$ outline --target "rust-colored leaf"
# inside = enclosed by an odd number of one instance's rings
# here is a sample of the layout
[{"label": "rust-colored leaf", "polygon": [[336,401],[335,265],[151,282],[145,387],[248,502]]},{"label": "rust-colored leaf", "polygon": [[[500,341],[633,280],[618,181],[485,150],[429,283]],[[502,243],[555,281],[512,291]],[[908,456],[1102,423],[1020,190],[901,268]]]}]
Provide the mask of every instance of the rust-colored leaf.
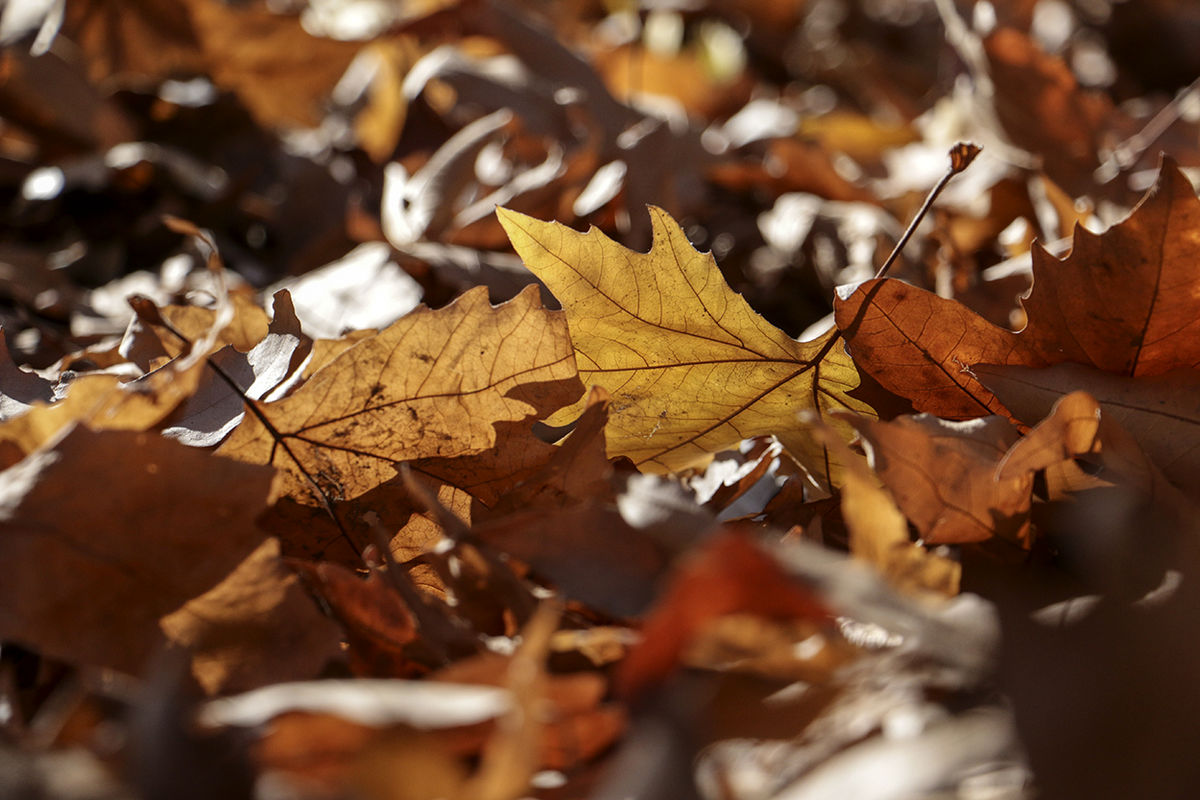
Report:
[{"label": "rust-colored leaf", "polygon": [[62,32],[78,44],[93,78],[152,83],[175,74],[207,71],[220,86],[236,91],[262,125],[316,124],[320,105],[362,45],[309,35],[295,16],[276,14],[255,5],[242,7],[197,0],[184,0],[168,8],[148,0],[100,0],[69,5]]},{"label": "rust-colored leaf", "polygon": [[717,534],[680,564],[663,596],[645,622],[642,640],[621,664],[616,679],[617,690],[626,697],[636,696],[647,688],[664,680],[678,667],[684,649],[704,626],[720,616],[741,612],[782,619],[798,618],[825,622],[831,613],[816,593],[790,576],[743,532],[731,529]]},{"label": "rust-colored leaf", "polygon": [[895,498],[897,505],[917,528],[924,542],[938,544],[982,541],[997,536],[1014,542],[1027,540],[1032,479],[1024,475],[1002,480],[996,479],[997,466],[1019,434],[1004,418],[994,417],[955,423],[924,414],[902,417],[890,422],[850,419],[866,440],[872,466]]},{"label": "rust-colored leaf", "polygon": [[1126,219],[1099,236],[1077,227],[1072,254],[1060,261],[1039,248],[1033,251],[1034,286],[1024,304],[1029,321],[1019,334],[996,327],[959,304],[892,279],[867,281],[835,301],[836,319],[856,363],[888,389],[910,399],[916,409],[954,420],[1010,412],[977,378],[971,369],[980,364],[1040,367],[1063,362],[1086,364],[1109,373],[1147,377],[1200,363],[1200,275],[1193,267],[1200,259],[1200,202],[1187,178],[1170,159],[1165,159],[1156,185]]}]

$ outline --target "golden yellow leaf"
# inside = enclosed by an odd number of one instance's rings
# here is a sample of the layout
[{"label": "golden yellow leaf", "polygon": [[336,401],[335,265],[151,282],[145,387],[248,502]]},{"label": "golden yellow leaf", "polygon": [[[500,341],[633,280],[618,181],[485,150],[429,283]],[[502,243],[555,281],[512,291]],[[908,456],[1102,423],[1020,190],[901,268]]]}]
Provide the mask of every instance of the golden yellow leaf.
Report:
[{"label": "golden yellow leaf", "polygon": [[[822,484],[836,463],[797,419],[801,411],[810,410],[822,419],[838,408],[872,416],[871,407],[847,394],[859,385],[859,374],[832,332],[810,342],[798,342],[766,321],[726,284],[711,254],[696,252],[678,225],[662,209],[650,207],[654,242],[648,254],[625,249],[595,229],[585,234],[501,208],[497,212],[518,254],[564,305],[582,381],[606,388],[612,394],[607,439],[609,456],[626,455],[645,470],[672,471],[703,463],[708,455],[755,435],[776,434],[795,458]],[[827,424],[848,436],[847,423],[828,417]],[[563,422],[570,415],[561,411],[551,422]]]},{"label": "golden yellow leaf", "polygon": [[563,314],[543,309],[533,286],[503,305],[491,307],[485,288],[472,289],[444,309],[419,308],[387,328],[344,351],[287,398],[258,406],[274,430],[250,413],[221,449],[221,453],[246,462],[275,464],[288,474],[285,493],[300,499],[312,495],[312,477],[330,501],[355,498],[396,476],[399,462],[439,457],[459,457],[481,453],[497,445],[497,423],[531,421],[577,399],[581,392]]}]

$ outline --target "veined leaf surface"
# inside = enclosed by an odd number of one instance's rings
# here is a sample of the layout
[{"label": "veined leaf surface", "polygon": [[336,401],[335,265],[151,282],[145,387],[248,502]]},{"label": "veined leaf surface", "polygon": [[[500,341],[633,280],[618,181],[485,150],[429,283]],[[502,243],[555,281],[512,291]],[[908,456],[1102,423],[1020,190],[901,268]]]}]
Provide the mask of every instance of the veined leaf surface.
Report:
[{"label": "veined leaf surface", "polygon": [[[649,253],[630,251],[594,229],[585,234],[501,208],[498,216],[527,267],[546,283],[564,307],[582,381],[606,388],[612,395],[607,440],[609,456],[626,455],[645,470],[672,471],[703,463],[709,455],[749,437],[774,433],[819,482],[825,482],[835,466],[825,448],[810,435],[798,418],[807,409],[822,417],[839,408],[872,415],[870,407],[847,394],[859,385],[859,373],[832,332],[810,342],[799,342],[765,320],[727,285],[711,254],[696,252],[678,225],[662,209],[650,207],[654,242]],[[828,424],[848,434],[847,423],[830,418]],[[553,416],[552,422],[568,421],[568,411]]]}]

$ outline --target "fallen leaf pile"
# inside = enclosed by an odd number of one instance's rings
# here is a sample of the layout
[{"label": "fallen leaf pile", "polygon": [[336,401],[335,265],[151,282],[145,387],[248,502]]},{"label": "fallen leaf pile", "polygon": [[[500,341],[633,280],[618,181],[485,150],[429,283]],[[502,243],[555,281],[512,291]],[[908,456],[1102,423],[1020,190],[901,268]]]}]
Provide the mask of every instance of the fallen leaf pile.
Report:
[{"label": "fallen leaf pile", "polygon": [[1200,210],[1195,48],[1180,33],[1200,26],[1189,4],[1025,1],[542,3],[513,0],[150,2],[9,0],[0,18],[0,568],[0,797],[451,800],[1186,797],[1200,784],[1192,752],[1200,719],[1200,649],[1192,632],[1200,598]]}]

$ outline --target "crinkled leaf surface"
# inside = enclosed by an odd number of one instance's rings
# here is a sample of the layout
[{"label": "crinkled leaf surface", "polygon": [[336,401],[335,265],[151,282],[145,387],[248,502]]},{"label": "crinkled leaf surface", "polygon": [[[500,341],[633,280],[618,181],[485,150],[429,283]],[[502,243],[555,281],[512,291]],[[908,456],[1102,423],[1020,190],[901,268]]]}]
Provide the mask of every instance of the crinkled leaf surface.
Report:
[{"label": "crinkled leaf surface", "polygon": [[[831,458],[797,420],[800,411],[811,410],[822,416],[837,408],[870,414],[872,409],[847,394],[860,383],[856,369],[832,334],[802,344],[767,322],[727,285],[711,255],[697,252],[676,223],[662,209],[650,207],[654,243],[648,254],[625,249],[595,229],[585,234],[500,208],[500,219],[525,264],[552,290],[566,311],[582,379],[611,392],[610,420],[606,433],[609,456],[625,455],[644,469],[669,472],[702,463],[708,455],[755,435],[774,434],[821,481],[830,474]],[[832,419],[829,423],[845,432],[846,424]]]},{"label": "crinkled leaf surface", "polygon": [[310,475],[330,500],[352,499],[395,477],[398,463],[426,458],[465,456],[485,452],[496,445],[496,424],[544,417],[581,395],[563,314],[543,309],[532,286],[511,301],[492,308],[484,288],[473,289],[440,311],[421,307],[378,334],[361,341],[338,356],[289,397],[259,406],[275,431],[250,414],[224,445],[221,452],[243,461],[276,464],[291,476],[286,492],[295,497],[311,496]]},{"label": "crinkled leaf surface", "polygon": [[1038,247],[1033,252],[1034,287],[1024,303],[1029,323],[1019,334],[993,325],[959,304],[893,279],[869,280],[835,302],[837,323],[857,364],[890,390],[910,399],[917,409],[955,420],[1009,411],[970,371],[977,363],[1039,367],[1070,361],[1133,377],[1155,375],[1200,363],[1200,204],[1190,182],[1170,159],[1164,161],[1157,184],[1127,219],[1099,236],[1077,227],[1071,255],[1060,261]]}]

